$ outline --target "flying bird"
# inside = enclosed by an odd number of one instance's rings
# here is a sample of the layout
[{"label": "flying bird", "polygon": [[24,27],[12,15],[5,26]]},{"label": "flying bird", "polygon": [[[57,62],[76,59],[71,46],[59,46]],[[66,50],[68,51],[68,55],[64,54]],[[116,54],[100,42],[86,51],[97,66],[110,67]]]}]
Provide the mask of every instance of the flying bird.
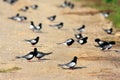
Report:
[{"label": "flying bird", "polygon": [[39,41],[39,37],[38,35],[35,39],[25,40],[26,41],[32,45],[36,45]]},{"label": "flying bird", "polygon": [[74,56],[73,60],[68,63],[64,64],[59,64],[57,65],[64,69],[75,69],[75,67],[77,63],[77,58],[78,60],[77,56]]}]

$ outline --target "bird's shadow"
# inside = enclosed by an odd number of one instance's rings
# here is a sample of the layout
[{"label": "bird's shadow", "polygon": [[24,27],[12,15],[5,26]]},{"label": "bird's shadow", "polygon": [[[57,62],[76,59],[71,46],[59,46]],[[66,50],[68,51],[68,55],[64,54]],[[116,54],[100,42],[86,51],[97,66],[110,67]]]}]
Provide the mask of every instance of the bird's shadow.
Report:
[{"label": "bird's shadow", "polygon": [[63,68],[61,69],[70,70],[75,70],[79,69],[88,68],[85,66],[79,67],[78,65],[78,67],[70,68]]}]

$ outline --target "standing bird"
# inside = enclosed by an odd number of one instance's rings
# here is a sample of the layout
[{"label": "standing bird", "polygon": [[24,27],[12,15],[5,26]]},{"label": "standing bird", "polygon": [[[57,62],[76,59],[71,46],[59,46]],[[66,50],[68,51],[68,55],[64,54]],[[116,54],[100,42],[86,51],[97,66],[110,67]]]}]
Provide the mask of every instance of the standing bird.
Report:
[{"label": "standing bird", "polygon": [[76,29],[72,29],[75,31],[77,31],[81,33],[85,31],[85,25],[82,25],[82,26]]},{"label": "standing bird", "polygon": [[38,8],[38,5],[34,4],[35,5],[31,5],[30,7],[35,10],[36,9]]},{"label": "standing bird", "polygon": [[108,29],[102,29],[108,34],[112,34],[113,30],[112,28]]},{"label": "standing bird", "polygon": [[42,28],[42,23],[39,23],[38,27],[37,25],[35,31],[40,31]]},{"label": "standing bird", "polygon": [[65,23],[61,22],[59,24],[51,25],[48,26],[52,27],[56,27],[56,28],[60,29],[65,25],[63,24]]},{"label": "standing bird", "polygon": [[78,60],[77,56],[74,56],[73,60],[68,63],[64,64],[59,64],[57,65],[64,69],[68,69],[66,68],[71,69],[75,69],[75,67],[77,63],[77,58]]},{"label": "standing bird", "polygon": [[39,60],[43,57],[47,55],[52,54],[52,52],[46,53],[38,51],[36,47],[35,49],[34,47],[35,57]]},{"label": "standing bird", "polygon": [[74,35],[76,39],[82,39],[83,37],[81,33],[76,34]]},{"label": "standing bird", "polygon": [[39,41],[39,37],[38,35],[35,39],[25,40],[26,41],[32,45],[36,45]]},{"label": "standing bird", "polygon": [[70,46],[75,42],[74,39],[70,38],[71,39],[68,39],[65,41],[61,43],[56,43],[59,44],[63,44],[67,46]]},{"label": "standing bird", "polygon": [[34,48],[34,51],[33,51],[32,51],[27,54],[23,56],[16,56],[16,59],[24,58],[29,61],[32,59],[33,59],[34,55],[35,57],[35,52],[34,54],[35,50]]},{"label": "standing bird", "polygon": [[86,43],[87,43],[88,37],[83,37],[85,38],[78,39],[77,42],[82,45]]},{"label": "standing bird", "polygon": [[114,44],[115,46],[115,41],[108,41],[110,42],[105,42],[105,43],[99,46],[101,50],[107,50],[111,49]]},{"label": "standing bird", "polygon": [[68,4],[67,0],[66,0],[63,2],[64,3],[59,6],[59,7],[64,8],[68,6]]},{"label": "standing bird", "polygon": [[21,11],[26,12],[29,8],[30,7],[26,6],[20,9],[18,10]]},{"label": "standing bird", "polygon": [[108,18],[110,14],[110,12],[102,12],[101,15],[102,13],[103,17]]},{"label": "standing bird", "polygon": [[52,15],[54,16],[47,17],[48,20],[53,21],[56,19],[56,15]]},{"label": "standing bird", "polygon": [[8,3],[12,5],[13,4],[19,0],[3,0],[3,1]]},{"label": "standing bird", "polygon": [[[102,40],[101,40],[98,38],[96,38],[95,41],[98,45],[99,46],[107,42]],[[97,46],[96,45],[96,47],[97,47]]]},{"label": "standing bird", "polygon": [[27,18],[26,16],[20,16],[19,12],[18,14],[17,12],[16,16],[9,17],[9,19],[16,21],[21,22],[28,19]]}]

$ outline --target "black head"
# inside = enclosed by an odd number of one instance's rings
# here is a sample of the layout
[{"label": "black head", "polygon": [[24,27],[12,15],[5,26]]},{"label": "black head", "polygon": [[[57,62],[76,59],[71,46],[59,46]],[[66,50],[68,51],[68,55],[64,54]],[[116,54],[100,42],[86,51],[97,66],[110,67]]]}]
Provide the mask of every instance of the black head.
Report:
[{"label": "black head", "polygon": [[34,6],[37,8],[39,6],[35,4]]},{"label": "black head", "polygon": [[25,21],[26,19],[27,21],[27,17],[23,17]]},{"label": "black head", "polygon": [[85,28],[85,25],[82,25],[82,28]]},{"label": "black head", "polygon": [[25,6],[25,9],[29,9],[29,7],[27,6]]},{"label": "black head", "polygon": [[37,50],[37,48],[34,48],[34,52],[38,51]]},{"label": "black head", "polygon": [[29,22],[32,24],[30,25],[34,25],[33,21]]},{"label": "black head", "polygon": [[63,25],[65,23],[61,22],[60,25]]},{"label": "black head", "polygon": [[39,26],[42,26],[42,23],[39,23]]},{"label": "black head", "polygon": [[19,15],[19,13],[17,13],[16,16],[17,18]]},{"label": "black head", "polygon": [[97,42],[101,41],[98,37],[97,39],[96,37],[95,42]]},{"label": "black head", "polygon": [[110,32],[111,31],[114,29],[110,28]]},{"label": "black head", "polygon": [[88,38],[89,37],[85,37],[84,40],[87,40]]},{"label": "black head", "polygon": [[73,58],[77,60],[79,58],[77,56],[73,56],[75,57]]},{"label": "black head", "polygon": [[39,39],[39,36],[37,36],[36,39]]}]

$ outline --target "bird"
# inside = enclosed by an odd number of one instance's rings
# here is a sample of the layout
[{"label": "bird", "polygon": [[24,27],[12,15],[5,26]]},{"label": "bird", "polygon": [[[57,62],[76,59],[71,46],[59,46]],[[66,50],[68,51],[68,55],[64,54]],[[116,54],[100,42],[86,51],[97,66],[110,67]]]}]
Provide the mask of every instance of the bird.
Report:
[{"label": "bird", "polygon": [[117,44],[114,42],[116,41],[110,41],[106,42],[104,44],[100,45],[99,44],[100,49],[104,51],[107,50],[111,49],[113,45]]},{"label": "bird", "polygon": [[75,38],[78,39],[84,38],[83,37],[81,33],[77,33],[79,34],[74,34]]},{"label": "bird", "polygon": [[30,7],[35,10],[36,9],[38,8],[38,5],[36,4],[32,5]]},{"label": "bird", "polygon": [[31,58],[32,60],[35,55],[35,52],[34,54],[35,50],[34,48],[34,51],[33,51],[32,51],[27,54],[23,56],[16,56],[16,60],[17,59],[23,58],[29,61],[30,63]]},{"label": "bird", "polygon": [[[107,42],[105,41],[104,41],[98,38],[96,38],[95,41],[98,45],[102,45],[103,44]],[[96,45],[96,47],[97,47],[97,46]]]},{"label": "bird", "polygon": [[108,34],[112,34],[113,30],[113,28],[109,28],[111,29],[102,29]]},{"label": "bird", "polygon": [[42,28],[42,22],[41,24],[40,22],[38,26],[36,26],[35,31],[40,31]]},{"label": "bird", "polygon": [[85,25],[82,25],[82,26],[76,29],[72,29],[75,31],[77,31],[81,33],[85,31]]},{"label": "bird", "polygon": [[54,16],[47,17],[48,20],[53,21],[56,19],[56,15],[52,15]]},{"label": "bird", "polygon": [[21,11],[26,12],[29,8],[30,7],[26,6],[20,9],[18,10]]},{"label": "bird", "polygon": [[61,21],[60,23],[52,25],[48,25],[51,27],[55,27],[59,29],[61,29],[64,25],[63,21],[62,23]]},{"label": "bird", "polygon": [[20,14],[18,13],[14,16],[9,17],[9,19],[16,20],[17,20],[18,17],[19,19]]},{"label": "bird", "polygon": [[103,17],[107,18],[108,16],[109,18],[110,12],[106,11],[108,12],[104,12],[100,13],[104,16]]},{"label": "bird", "polygon": [[33,21],[31,21],[30,24],[30,29],[35,32],[39,32],[42,28],[42,23],[39,23],[38,27],[37,25],[36,27]]},{"label": "bird", "polygon": [[33,32],[35,28],[36,28],[33,21],[31,21],[30,24],[30,28]]},{"label": "bird", "polygon": [[32,45],[36,45],[39,41],[39,37],[38,35],[35,39],[25,40],[26,41]]},{"label": "bird", "polygon": [[61,43],[57,43],[59,46],[59,44],[63,44],[67,46],[70,46],[75,42],[74,39],[70,38],[65,41]]},{"label": "bird", "polygon": [[15,21],[21,22],[27,20],[27,17],[25,16],[20,16],[20,14],[18,12],[15,16],[9,17],[8,18]]},{"label": "bird", "polygon": [[75,40],[80,44],[83,45],[83,44],[87,43],[88,37],[85,37],[83,38]]},{"label": "bird", "polygon": [[64,69],[75,69],[75,65],[76,67],[78,57],[76,56],[74,56],[73,60],[72,60],[69,62],[65,64],[59,64],[57,65]]},{"label": "bird", "polygon": [[63,2],[64,3],[59,6],[60,8],[64,8],[68,6],[68,4],[67,0],[66,0]]},{"label": "bird", "polygon": [[72,3],[72,4],[68,6],[72,9],[76,6]]},{"label": "bird", "polygon": [[35,49],[34,47],[35,57],[39,60],[43,57],[47,55],[52,54],[52,52],[48,52],[48,53],[38,51],[36,47]]},{"label": "bird", "polygon": [[3,1],[8,3],[12,5],[13,4],[19,0],[3,0]]}]

